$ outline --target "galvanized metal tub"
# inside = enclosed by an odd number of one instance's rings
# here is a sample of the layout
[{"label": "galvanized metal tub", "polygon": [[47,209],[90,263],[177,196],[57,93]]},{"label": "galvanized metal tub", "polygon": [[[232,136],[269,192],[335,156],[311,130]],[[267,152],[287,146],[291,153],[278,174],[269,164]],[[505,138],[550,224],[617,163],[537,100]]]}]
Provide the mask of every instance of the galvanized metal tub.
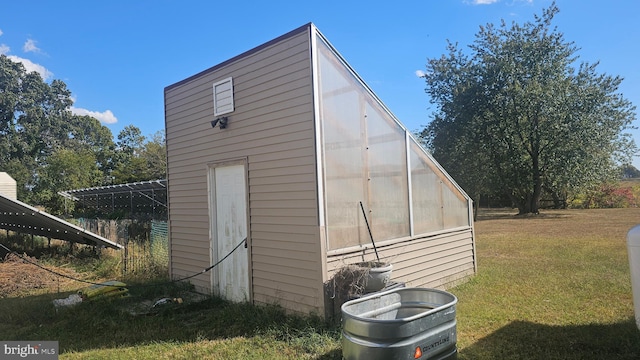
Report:
[{"label": "galvanized metal tub", "polygon": [[370,295],[344,303],[341,308],[342,316],[342,340],[343,358],[347,360],[358,359],[397,359],[448,360],[457,358],[456,306],[457,298],[452,294],[437,289],[417,288],[399,288]]}]

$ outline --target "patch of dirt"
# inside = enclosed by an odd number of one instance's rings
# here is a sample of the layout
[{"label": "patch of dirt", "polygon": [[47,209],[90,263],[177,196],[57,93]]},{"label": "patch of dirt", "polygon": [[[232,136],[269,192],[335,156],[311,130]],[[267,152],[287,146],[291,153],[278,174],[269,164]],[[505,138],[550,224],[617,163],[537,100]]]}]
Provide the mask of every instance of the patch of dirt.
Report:
[{"label": "patch of dirt", "polygon": [[[0,298],[17,297],[33,294],[34,290],[40,290],[44,293],[57,290],[66,291],[74,281],[54,274],[38,267],[25,261],[15,254],[8,252],[0,262]],[[57,267],[45,266],[46,268],[68,276],[78,277],[78,274],[71,270]],[[37,259],[22,254],[22,257],[33,263],[38,263]]]}]

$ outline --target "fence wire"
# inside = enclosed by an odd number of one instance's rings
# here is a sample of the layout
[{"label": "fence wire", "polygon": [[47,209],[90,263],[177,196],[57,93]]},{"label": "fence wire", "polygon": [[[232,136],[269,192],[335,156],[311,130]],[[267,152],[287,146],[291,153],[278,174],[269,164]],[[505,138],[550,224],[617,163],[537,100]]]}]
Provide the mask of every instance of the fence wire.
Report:
[{"label": "fence wire", "polygon": [[123,246],[122,257],[122,269],[123,275],[139,273],[149,271],[158,272],[168,268],[169,257],[168,252],[168,222],[159,220],[141,221],[128,219],[120,220],[109,220],[80,218],[75,220],[83,229],[88,230]]}]

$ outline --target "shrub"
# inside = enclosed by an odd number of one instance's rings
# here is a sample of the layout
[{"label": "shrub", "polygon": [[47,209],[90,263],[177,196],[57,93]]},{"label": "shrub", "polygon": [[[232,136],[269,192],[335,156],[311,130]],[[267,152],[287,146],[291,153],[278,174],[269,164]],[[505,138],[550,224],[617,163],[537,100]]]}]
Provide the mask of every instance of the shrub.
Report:
[{"label": "shrub", "polygon": [[570,207],[575,208],[622,208],[637,207],[638,203],[637,199],[640,192],[640,185],[629,185],[625,183],[604,183],[599,186],[580,194],[575,195],[570,202]]}]

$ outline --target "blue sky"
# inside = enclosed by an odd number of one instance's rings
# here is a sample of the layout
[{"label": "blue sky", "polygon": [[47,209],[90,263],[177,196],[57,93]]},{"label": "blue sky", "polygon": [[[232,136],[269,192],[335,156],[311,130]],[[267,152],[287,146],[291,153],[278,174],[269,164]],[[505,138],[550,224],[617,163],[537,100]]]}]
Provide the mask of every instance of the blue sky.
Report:
[{"label": "blue sky", "polygon": [[[228,59],[309,22],[313,22],[391,110],[411,130],[417,130],[428,123],[433,108],[425,91],[424,81],[416,75],[425,69],[426,60],[446,53],[446,39],[464,46],[472,43],[480,25],[504,21],[524,23],[550,5],[552,0],[468,0],[334,1],[312,2],[272,0],[268,1],[113,0],[109,1],[33,0],[24,2],[12,1],[3,3],[0,18],[0,53],[24,63],[27,69],[39,71],[46,80],[61,79],[67,84],[75,99],[74,112],[95,116],[116,135],[121,129],[130,124],[137,126],[148,136],[164,128],[163,91],[165,87]],[[620,91],[636,106],[640,105],[640,29],[639,23],[640,2],[636,0],[557,0],[560,11],[553,22],[567,39],[577,44],[581,61],[600,61],[599,72],[625,77]],[[633,131],[636,143],[640,144],[640,131]],[[640,162],[637,158],[634,165],[640,169]]]}]

